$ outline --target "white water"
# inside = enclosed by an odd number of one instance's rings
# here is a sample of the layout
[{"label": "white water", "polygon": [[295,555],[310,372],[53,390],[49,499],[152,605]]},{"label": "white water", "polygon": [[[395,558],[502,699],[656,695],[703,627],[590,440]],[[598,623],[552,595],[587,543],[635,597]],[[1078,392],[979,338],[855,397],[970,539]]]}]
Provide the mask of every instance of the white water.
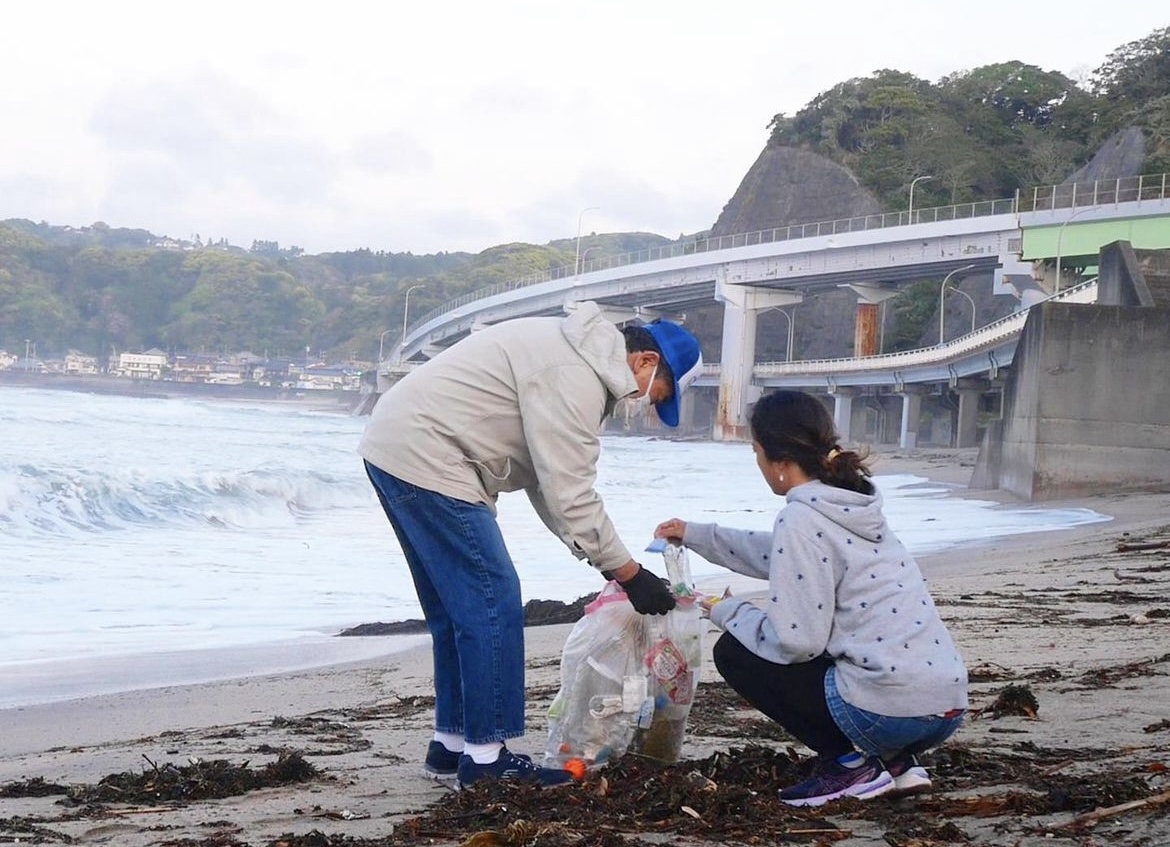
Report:
[{"label": "white water", "polygon": [[[421,617],[406,566],[354,450],[366,419],[296,408],[198,400],[128,398],[3,387],[0,400],[0,708],[112,690],[276,670],[385,652],[384,639],[336,639],[331,636],[350,625]],[[606,437],[598,485],[621,536],[633,550],[649,541],[656,522],[672,516],[767,530],[781,502],[762,482],[748,445]],[[892,527],[915,554],[978,538],[1057,529],[1105,518],[1093,511],[994,507],[990,502],[947,496],[948,489],[911,476],[878,476]],[[598,574],[572,557],[538,520],[522,493],[500,498],[500,520],[527,597],[570,601],[601,588]],[[255,649],[275,645],[293,648],[300,658],[283,664]],[[727,572],[694,558],[695,579]],[[194,661],[190,652],[217,648],[208,660]],[[643,561],[662,572],[660,557],[644,553]],[[104,667],[95,682],[79,668]]]}]

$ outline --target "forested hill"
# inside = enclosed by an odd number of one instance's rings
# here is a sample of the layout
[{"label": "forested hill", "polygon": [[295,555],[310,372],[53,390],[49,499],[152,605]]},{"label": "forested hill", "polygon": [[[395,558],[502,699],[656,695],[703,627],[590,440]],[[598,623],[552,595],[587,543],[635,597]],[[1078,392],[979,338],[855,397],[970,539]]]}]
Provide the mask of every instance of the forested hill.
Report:
[{"label": "forested hill", "polygon": [[[278,357],[303,356],[306,347],[327,360],[373,360],[384,340],[389,350],[398,340],[410,288],[409,315],[414,317],[465,292],[574,263],[576,238],[543,245],[507,244],[476,253],[444,253],[421,255],[364,250],[306,255],[296,247],[284,249],[276,242],[256,242],[247,250],[221,242],[183,241],[98,223],[81,229],[15,219],[0,222],[0,350],[24,350],[24,339],[35,339],[41,358],[59,356],[73,348],[92,355],[155,348],[184,352],[220,354],[246,350]],[[643,233],[583,236],[582,245],[590,259],[629,252],[669,242],[665,237]]]},{"label": "forested hill", "polygon": [[[245,249],[222,242],[183,241],[99,223],[79,228],[16,219],[0,222],[0,349],[23,350],[24,339],[34,339],[43,358],[75,349],[92,354],[156,347],[191,352],[253,351],[289,355],[309,347],[334,359],[375,357],[382,339],[396,344],[408,290],[411,317],[470,290],[574,263],[575,239],[567,238],[544,245],[507,244],[478,253],[419,255],[363,250],[315,255],[264,240]],[[915,194],[915,207],[1011,196],[1018,189],[1076,179],[1101,148],[1124,147],[1126,155],[1093,163],[1092,178],[1170,171],[1170,26],[1117,49],[1084,81],[1016,60],[957,72],[933,83],[892,69],[837,84],[792,115],[775,115],[764,151],[792,150],[783,162],[833,162],[835,186],[861,191],[865,203],[891,209],[905,208],[910,181],[923,175]],[[836,216],[801,174],[787,174],[782,186],[773,173],[761,172],[750,193],[768,201],[734,203],[734,226],[742,231]],[[593,259],[669,242],[648,232],[584,236],[581,246]],[[891,337],[915,342],[915,321],[930,322],[929,311],[908,300],[892,310],[904,320]],[[802,320],[830,345],[839,333]],[[706,333],[718,333],[716,321],[702,321]]]},{"label": "forested hill", "polygon": [[897,70],[880,70],[867,77],[848,80],[817,96],[793,115],[779,114],[772,119],[767,144],[712,228],[719,234],[860,215],[908,207],[910,185],[915,185],[916,208],[1012,197],[1016,189],[1170,171],[1170,31],[1169,27],[1114,51],[1100,67],[1079,84],[1066,76],[1016,60],[953,73],[934,83]]},{"label": "forested hill", "polygon": [[807,148],[846,167],[889,208],[905,207],[909,180],[922,174],[934,177],[918,186],[922,205],[940,205],[1012,196],[1017,187],[1057,184],[1067,179],[1113,136],[1131,127],[1140,127],[1146,143],[1145,156],[1133,173],[1170,172],[1170,26],[1118,49],[1083,83],[1017,60],[954,73],[934,83],[895,70],[882,70],[866,78],[848,80],[823,93],[792,116],[775,115],[769,144]]}]

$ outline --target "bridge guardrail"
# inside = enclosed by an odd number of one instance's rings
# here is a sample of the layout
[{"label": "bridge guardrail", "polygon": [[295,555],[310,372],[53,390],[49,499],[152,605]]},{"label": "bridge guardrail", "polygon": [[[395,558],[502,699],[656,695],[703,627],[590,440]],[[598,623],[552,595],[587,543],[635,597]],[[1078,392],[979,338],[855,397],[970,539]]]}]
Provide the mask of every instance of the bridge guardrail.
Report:
[{"label": "bridge guardrail", "polygon": [[[932,347],[859,358],[842,358],[785,362],[757,363],[753,368],[753,374],[764,376],[819,374],[882,370],[897,370],[899,366],[910,367],[945,363],[958,357],[996,346],[1005,339],[1021,331],[1031,308],[1044,302],[1091,302],[1095,299],[1097,279],[1095,278],[1046,297],[1031,306],[1016,311],[972,332],[943,344]],[[718,372],[719,365],[715,364],[707,375],[713,375]]]},{"label": "bridge guardrail", "polygon": [[1160,200],[1170,198],[1170,174],[1162,174],[1098,181],[1090,183],[1037,187],[1010,198],[919,209],[885,213],[766,229],[745,233],[711,237],[689,242],[675,242],[659,247],[586,261],[578,268],[563,266],[472,291],[432,309],[409,325],[407,335],[439,316],[472,302],[538,284],[603,270],[682,256],[762,244],[924,223],[933,223],[1023,212],[1045,211],[1096,205],[1110,205],[1138,200]]},{"label": "bridge guardrail", "polygon": [[1026,193],[1018,195],[1018,212],[1051,211],[1061,209],[1110,205],[1147,200],[1162,200],[1168,197],[1167,191],[1170,186],[1169,174],[1162,174],[1120,178],[1113,180],[1102,180],[1086,183],[1074,183],[1033,189],[1030,195]]}]

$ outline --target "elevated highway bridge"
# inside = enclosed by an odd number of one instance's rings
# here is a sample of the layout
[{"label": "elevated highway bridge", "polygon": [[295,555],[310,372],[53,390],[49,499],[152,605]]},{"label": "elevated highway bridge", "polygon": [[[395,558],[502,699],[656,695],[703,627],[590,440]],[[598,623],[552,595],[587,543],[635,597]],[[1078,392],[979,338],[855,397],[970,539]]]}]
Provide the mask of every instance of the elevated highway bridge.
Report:
[{"label": "elevated highway bridge", "polygon": [[[958,391],[960,405],[954,444],[974,444],[975,407],[980,389],[1009,365],[1029,307],[1050,298],[1092,303],[1096,286],[1079,284],[1083,270],[1094,265],[1101,245],[1124,239],[1139,248],[1170,248],[1170,181],[1166,175],[1037,188],[1007,199],[805,224],[700,240],[586,262],[579,268],[562,268],[478,290],[439,306],[409,326],[394,359],[380,364],[380,381],[389,378],[481,327],[520,316],[561,314],[575,302],[593,300],[609,310],[616,321],[662,316],[680,318],[690,309],[718,301],[725,305],[720,363],[708,366],[699,384],[719,387],[713,431],[716,438],[744,437],[748,406],[764,388],[785,386],[825,390],[836,398],[837,421],[844,437],[849,435],[852,395],[874,386],[903,396],[900,444],[913,447],[919,399],[926,388],[941,385]],[[910,353],[877,355],[878,305],[911,283],[959,276],[984,275],[995,294],[1012,294],[1021,305],[1012,315],[954,341]],[[857,295],[854,346],[859,355],[849,359],[763,363],[755,362],[755,323],[761,311],[795,305],[808,295],[845,286]]]}]

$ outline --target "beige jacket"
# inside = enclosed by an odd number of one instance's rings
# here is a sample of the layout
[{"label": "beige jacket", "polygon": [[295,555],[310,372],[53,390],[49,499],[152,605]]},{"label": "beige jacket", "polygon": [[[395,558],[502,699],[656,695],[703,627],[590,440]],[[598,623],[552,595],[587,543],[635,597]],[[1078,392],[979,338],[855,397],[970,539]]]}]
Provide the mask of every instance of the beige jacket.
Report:
[{"label": "beige jacket", "polygon": [[624,335],[591,303],[585,303],[566,318],[526,318],[511,320],[474,333],[408,374],[378,401],[358,447],[359,454],[376,467],[411,484],[467,502],[485,504],[494,510],[498,493],[524,489],[545,525],[567,545],[571,552],[599,569],[617,568],[630,560],[595,489],[600,427],[615,400],[638,390],[626,357]]}]

